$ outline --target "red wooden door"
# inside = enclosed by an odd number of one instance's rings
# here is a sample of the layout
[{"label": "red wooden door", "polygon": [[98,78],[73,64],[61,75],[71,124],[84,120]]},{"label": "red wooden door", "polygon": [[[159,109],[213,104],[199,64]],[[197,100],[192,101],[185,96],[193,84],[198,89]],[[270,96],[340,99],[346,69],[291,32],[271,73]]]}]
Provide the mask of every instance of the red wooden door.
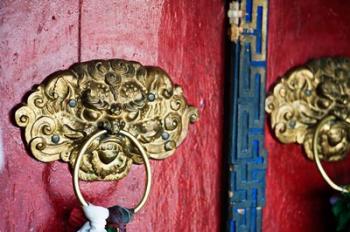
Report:
[{"label": "red wooden door", "polygon": [[[127,228],[131,231],[218,231],[220,224],[220,181],[223,98],[223,70],[224,8],[222,0],[194,1],[162,0],[136,1],[132,0],[98,1],[89,0],[61,1],[9,1],[5,0],[0,3],[1,38],[0,81],[0,128],[3,145],[0,154],[0,190],[0,231],[75,231],[78,227],[70,217],[71,210],[80,206],[73,193],[70,173],[67,164],[58,162],[48,164],[36,161],[24,147],[19,128],[13,124],[14,108],[35,84],[39,84],[50,74],[58,70],[67,68],[73,63],[95,59],[119,58],[138,61],[146,65],[160,66],[169,73],[174,82],[181,85],[189,102],[198,107],[200,112],[200,119],[190,130],[188,137],[173,156],[161,162],[152,161],[154,183],[148,203]],[[92,202],[107,206],[117,203],[127,206],[133,204],[139,198],[143,188],[144,171],[142,165],[133,168],[127,178],[119,182],[82,183],[82,190]]]},{"label": "red wooden door", "polygon": [[[274,82],[292,68],[303,64],[311,59],[329,56],[350,56],[350,29],[349,25],[350,15],[350,5],[348,1],[335,0],[331,1],[315,0],[296,0],[292,1],[284,0],[271,0],[269,12],[268,72],[267,89],[271,89]],[[279,143],[273,136],[267,125],[266,130],[266,146],[269,156],[268,160],[266,194],[266,206],[263,213],[263,231],[268,232],[282,231],[284,232],[335,231],[335,226],[332,217],[329,199],[334,192],[323,180],[314,163],[306,159],[301,145],[286,145]],[[346,161],[325,165],[329,173],[337,183],[350,183],[350,176],[349,171],[350,159]]]}]

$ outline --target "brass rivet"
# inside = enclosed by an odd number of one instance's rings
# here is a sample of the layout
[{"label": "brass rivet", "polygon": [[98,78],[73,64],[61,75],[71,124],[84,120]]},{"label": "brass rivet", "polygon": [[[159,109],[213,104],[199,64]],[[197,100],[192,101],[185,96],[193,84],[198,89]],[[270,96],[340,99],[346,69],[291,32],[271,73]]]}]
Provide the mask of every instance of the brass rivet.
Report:
[{"label": "brass rivet", "polygon": [[163,132],[161,136],[163,140],[168,140],[170,136],[169,133],[165,132]]},{"label": "brass rivet", "polygon": [[155,99],[155,95],[152,93],[148,93],[147,96],[148,101],[153,102]]},{"label": "brass rivet", "polygon": [[76,107],[77,103],[78,102],[74,99],[70,99],[68,103],[69,106],[73,108]]},{"label": "brass rivet", "polygon": [[295,128],[296,124],[296,121],[294,120],[290,120],[288,124],[290,128]]},{"label": "brass rivet", "polygon": [[312,90],[308,89],[307,88],[304,92],[305,95],[307,96],[311,96],[312,94]]},{"label": "brass rivet", "polygon": [[51,141],[56,144],[60,141],[60,136],[56,134],[51,137]]}]

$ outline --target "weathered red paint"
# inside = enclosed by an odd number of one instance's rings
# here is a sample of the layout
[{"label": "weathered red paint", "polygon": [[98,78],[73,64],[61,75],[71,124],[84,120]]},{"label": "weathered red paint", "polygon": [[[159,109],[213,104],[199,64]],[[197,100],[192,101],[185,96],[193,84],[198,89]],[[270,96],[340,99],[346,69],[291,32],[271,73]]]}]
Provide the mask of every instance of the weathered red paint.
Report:
[{"label": "weathered red paint", "polygon": [[[19,129],[13,125],[13,108],[31,88],[34,84],[38,84],[52,72],[66,68],[79,60],[121,58],[138,61],[147,65],[157,65],[168,71],[174,82],[181,85],[190,103],[198,106],[201,116],[200,121],[191,127],[188,137],[173,156],[161,162],[152,161],[154,183],[148,203],[127,228],[132,231],[219,231],[221,206],[220,195],[220,177],[222,157],[221,153],[223,98],[223,39],[225,35],[223,31],[224,12],[222,0],[200,1],[156,0],[144,1],[125,0],[121,1],[18,1],[1,1],[1,31],[0,126],[4,143],[5,167],[1,169],[0,192],[0,231],[74,231],[78,225],[76,218],[69,218],[72,210],[76,210],[79,206],[73,192],[70,173],[66,164],[58,162],[49,164],[41,163],[33,159],[24,148]],[[88,199],[97,204],[110,205],[117,203],[129,207],[138,200],[143,190],[144,171],[142,166],[137,166],[124,180],[117,182],[91,183],[82,183],[82,190]]]},{"label": "weathered red paint", "polygon": [[[272,0],[270,4],[269,26],[268,71],[267,89],[271,89],[273,83],[291,68],[303,64],[313,58],[338,55],[350,56],[350,29],[349,25],[350,17],[350,2],[339,0],[328,1],[318,0],[296,0],[292,1],[286,0]],[[269,232],[284,231],[282,232],[335,231],[329,204],[329,198],[334,192],[322,179],[314,163],[304,158],[301,146],[295,145],[284,145],[278,142],[273,136],[267,124],[266,129],[266,146],[268,150],[268,162],[266,194],[266,207],[263,216],[263,232]],[[350,159],[346,161],[325,165],[327,170],[337,183],[350,183],[350,175],[349,171]]]}]

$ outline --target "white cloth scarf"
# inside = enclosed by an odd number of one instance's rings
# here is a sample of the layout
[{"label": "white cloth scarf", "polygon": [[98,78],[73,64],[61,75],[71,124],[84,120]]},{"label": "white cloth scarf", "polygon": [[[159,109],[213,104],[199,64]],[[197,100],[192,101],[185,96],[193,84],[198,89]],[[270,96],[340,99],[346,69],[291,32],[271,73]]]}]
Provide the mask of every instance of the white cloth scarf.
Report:
[{"label": "white cloth scarf", "polygon": [[85,215],[88,220],[77,232],[106,232],[105,227],[107,223],[106,220],[109,216],[109,210],[106,208],[100,206],[96,206],[90,203],[89,202],[87,206],[83,206],[83,210]]}]

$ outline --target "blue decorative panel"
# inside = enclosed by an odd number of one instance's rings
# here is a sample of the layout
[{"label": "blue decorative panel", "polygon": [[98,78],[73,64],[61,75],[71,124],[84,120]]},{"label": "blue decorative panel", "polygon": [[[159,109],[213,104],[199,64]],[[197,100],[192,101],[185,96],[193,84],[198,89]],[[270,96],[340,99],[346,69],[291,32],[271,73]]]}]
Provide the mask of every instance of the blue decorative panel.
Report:
[{"label": "blue decorative panel", "polygon": [[239,23],[233,25],[240,33],[239,39],[231,46],[231,64],[232,70],[230,74],[231,83],[230,96],[231,107],[230,118],[229,145],[228,151],[229,155],[229,176],[230,180],[229,191],[229,217],[227,231],[234,232],[250,231],[249,232],[261,231],[262,217],[262,208],[265,202],[265,181],[266,159],[267,154],[264,148],[264,112],[265,90],[266,70],[267,12],[268,0],[244,0],[236,3],[235,15],[239,15]]}]

